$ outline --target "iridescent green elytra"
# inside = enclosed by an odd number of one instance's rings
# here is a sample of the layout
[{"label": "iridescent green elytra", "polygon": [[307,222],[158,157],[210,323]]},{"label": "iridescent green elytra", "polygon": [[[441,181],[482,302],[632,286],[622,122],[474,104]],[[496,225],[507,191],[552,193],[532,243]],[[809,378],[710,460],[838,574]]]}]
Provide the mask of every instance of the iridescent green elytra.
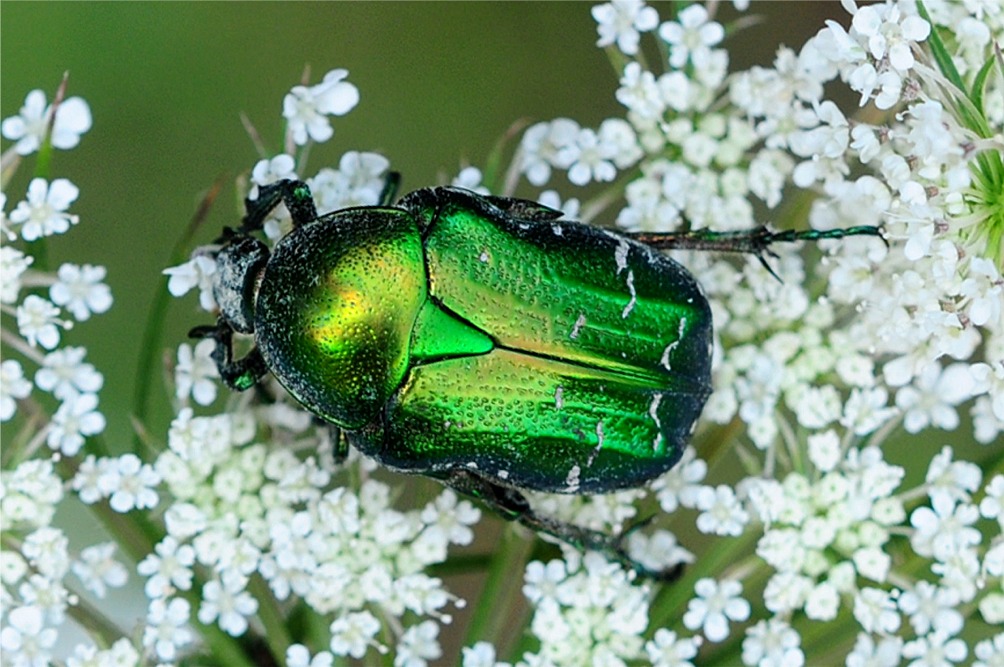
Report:
[{"label": "iridescent green elytra", "polygon": [[[762,229],[739,235],[692,234],[647,236],[645,244],[628,236],[560,219],[560,212],[529,201],[485,196],[446,186],[412,192],[394,205],[350,208],[318,217],[306,184],[284,181],[261,189],[240,230],[229,233],[217,257],[218,277],[214,292],[222,310],[218,325],[192,332],[218,340],[215,358],[226,383],[245,390],[268,371],[305,407],[343,432],[344,441],[392,469],[435,477],[463,492],[481,499],[508,517],[585,547],[601,549],[645,574],[654,575],[628,557],[619,538],[535,515],[519,490],[571,493],[602,493],[643,484],[676,464],[710,391],[712,325],[709,305],[695,280],[682,266],[651,247],[698,247],[765,253],[771,241],[840,236],[836,233],[773,234]],[[271,250],[250,235],[281,199],[291,211],[295,228]],[[231,360],[231,331],[254,334],[256,346],[244,360]],[[856,228],[846,233],[871,234],[875,228]]]}]

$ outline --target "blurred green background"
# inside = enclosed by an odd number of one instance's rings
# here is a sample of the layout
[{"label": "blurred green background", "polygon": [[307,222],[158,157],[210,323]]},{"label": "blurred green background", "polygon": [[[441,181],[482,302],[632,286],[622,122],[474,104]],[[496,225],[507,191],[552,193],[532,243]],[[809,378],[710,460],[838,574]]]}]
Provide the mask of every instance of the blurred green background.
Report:
[{"label": "blurred green background", "polygon": [[[3,118],[17,113],[29,90],[42,87],[50,101],[64,71],[70,71],[69,94],[86,98],[95,122],[76,150],[56,152],[52,176],[68,177],[82,192],[71,210],[82,222],[67,235],[49,240],[50,269],[65,261],[106,265],[115,306],[64,335],[64,342],[88,346],[90,360],[106,377],[101,406],[108,419],[107,442],[114,451],[127,448],[132,436],[129,412],[142,330],[153,294],[167,287],[161,271],[207,187],[224,175],[225,187],[196,241],[209,242],[222,226],[238,220],[232,180],[258,159],[238,117],[245,112],[274,153],[281,147],[281,100],[309,64],[314,84],[331,68],[347,68],[362,97],[359,106],[346,117],[332,119],[336,137],[312,151],[307,174],[336,161],[345,150],[381,151],[404,176],[403,191],[437,182],[456,173],[463,162],[482,165],[491,147],[515,120],[569,116],[588,127],[623,111],[613,97],[618,77],[599,48],[589,3],[99,3],[11,2],[0,3],[0,110]],[[750,12],[765,18],[729,42],[733,70],[771,61],[780,40],[796,48],[819,29],[824,18],[846,16],[837,2],[754,3]],[[210,321],[191,296],[171,303],[163,341],[171,353],[190,327]],[[160,374],[145,380],[154,384],[149,429],[160,440],[171,412]],[[7,190],[9,212],[22,197],[34,164],[30,157]],[[738,16],[729,2],[721,4],[718,16],[729,21]],[[664,21],[672,15],[671,3],[656,4]],[[562,176],[551,183],[568,186]]]}]

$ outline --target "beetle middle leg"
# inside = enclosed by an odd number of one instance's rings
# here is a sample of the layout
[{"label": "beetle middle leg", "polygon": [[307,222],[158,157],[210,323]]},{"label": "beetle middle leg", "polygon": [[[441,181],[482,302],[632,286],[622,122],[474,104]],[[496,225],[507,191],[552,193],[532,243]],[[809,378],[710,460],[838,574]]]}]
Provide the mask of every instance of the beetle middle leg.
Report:
[{"label": "beetle middle leg", "polygon": [[214,326],[202,326],[194,328],[189,332],[189,337],[198,339],[209,338],[215,340],[216,346],[211,356],[215,363],[222,379],[227,386],[235,390],[244,391],[256,385],[261,378],[268,373],[268,368],[256,346],[244,358],[233,360],[232,340],[233,329],[222,320]]},{"label": "beetle middle leg", "polygon": [[624,541],[633,530],[642,526],[645,522],[629,528],[618,535],[613,535],[537,514],[532,508],[524,495],[516,490],[496,484],[467,470],[450,471],[444,481],[454,490],[484,502],[508,521],[516,521],[532,530],[549,534],[578,548],[598,551],[645,577],[662,581],[671,581],[677,578],[682,570],[678,565],[662,570],[652,570],[631,557],[627,551]]}]

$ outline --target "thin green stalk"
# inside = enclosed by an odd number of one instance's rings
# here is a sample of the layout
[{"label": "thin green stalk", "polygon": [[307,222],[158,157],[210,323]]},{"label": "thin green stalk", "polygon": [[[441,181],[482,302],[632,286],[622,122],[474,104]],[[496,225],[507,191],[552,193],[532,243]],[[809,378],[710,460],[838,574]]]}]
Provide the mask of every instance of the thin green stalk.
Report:
[{"label": "thin green stalk", "polygon": [[281,659],[285,656],[288,648],[293,642],[285,622],[285,617],[270,589],[260,574],[255,574],[250,579],[248,587],[249,592],[256,598],[259,604],[258,611],[258,616],[264,626],[264,638],[275,658]]},{"label": "thin green stalk", "polygon": [[90,636],[99,638],[105,646],[110,646],[125,636],[120,628],[104,615],[101,610],[90,603],[81,595],[75,593],[76,602],[67,606],[67,613],[79,625],[87,631]]},{"label": "thin green stalk", "polygon": [[535,540],[522,536],[508,526],[503,526],[499,540],[499,545],[492,556],[485,583],[466,634],[464,645],[469,646],[479,641],[488,641],[496,646],[512,642],[511,633],[505,633],[514,615],[515,609],[521,602],[521,587],[513,583],[522,581],[520,573],[532,551]]},{"label": "thin green stalk", "polygon": [[715,543],[715,548],[707,551],[694,563],[687,566],[681,579],[661,588],[651,606],[650,619],[650,628],[672,627],[682,615],[690,598],[697,580],[720,573],[732,564],[742,561],[749,556],[756,541],[756,535],[747,531],[740,536],[731,540],[721,539]]},{"label": "thin green stalk", "polygon": [[[154,384],[150,381],[154,374],[155,361],[159,356],[164,322],[169,301],[169,294],[162,284],[158,282],[158,287],[153,296],[141,340],[133,393],[132,416],[140,422],[145,423],[148,409],[150,389]],[[201,202],[199,207],[185,230],[172,249],[168,263],[169,267],[179,264],[186,259],[187,251],[196,232],[203,221],[222,187],[223,177],[215,182]],[[144,444],[137,433],[133,439],[133,452],[140,453]]]}]

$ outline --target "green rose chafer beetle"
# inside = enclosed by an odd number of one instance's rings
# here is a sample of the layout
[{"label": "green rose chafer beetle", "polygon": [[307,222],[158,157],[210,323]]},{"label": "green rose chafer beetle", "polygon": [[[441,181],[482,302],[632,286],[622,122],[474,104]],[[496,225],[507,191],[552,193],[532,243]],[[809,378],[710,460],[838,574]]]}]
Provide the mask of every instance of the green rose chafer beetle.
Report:
[{"label": "green rose chafer beetle", "polygon": [[[288,180],[262,187],[238,230],[227,230],[218,253],[214,295],[221,309],[217,325],[194,329],[191,335],[216,339],[214,359],[227,386],[247,390],[269,371],[305,407],[336,429],[336,453],[343,457],[349,444],[393,470],[430,476],[493,507],[504,516],[582,547],[601,550],[644,575],[666,578],[670,571],[652,572],[629,557],[619,537],[565,523],[535,513],[520,490],[596,494],[637,486],[669,470],[679,459],[710,392],[712,321],[708,302],[692,275],[657,249],[683,247],[757,253],[761,260],[773,242],[880,233],[874,226],[824,232],[769,232],[765,227],[745,232],[629,235],[560,219],[562,213],[531,201],[481,195],[451,186],[417,190],[391,206],[397,175],[388,180],[382,205],[350,208],[318,216],[307,184]],[[290,210],[294,227],[271,251],[252,235],[281,201]],[[253,334],[255,346],[243,359],[232,359],[232,332]]]}]

